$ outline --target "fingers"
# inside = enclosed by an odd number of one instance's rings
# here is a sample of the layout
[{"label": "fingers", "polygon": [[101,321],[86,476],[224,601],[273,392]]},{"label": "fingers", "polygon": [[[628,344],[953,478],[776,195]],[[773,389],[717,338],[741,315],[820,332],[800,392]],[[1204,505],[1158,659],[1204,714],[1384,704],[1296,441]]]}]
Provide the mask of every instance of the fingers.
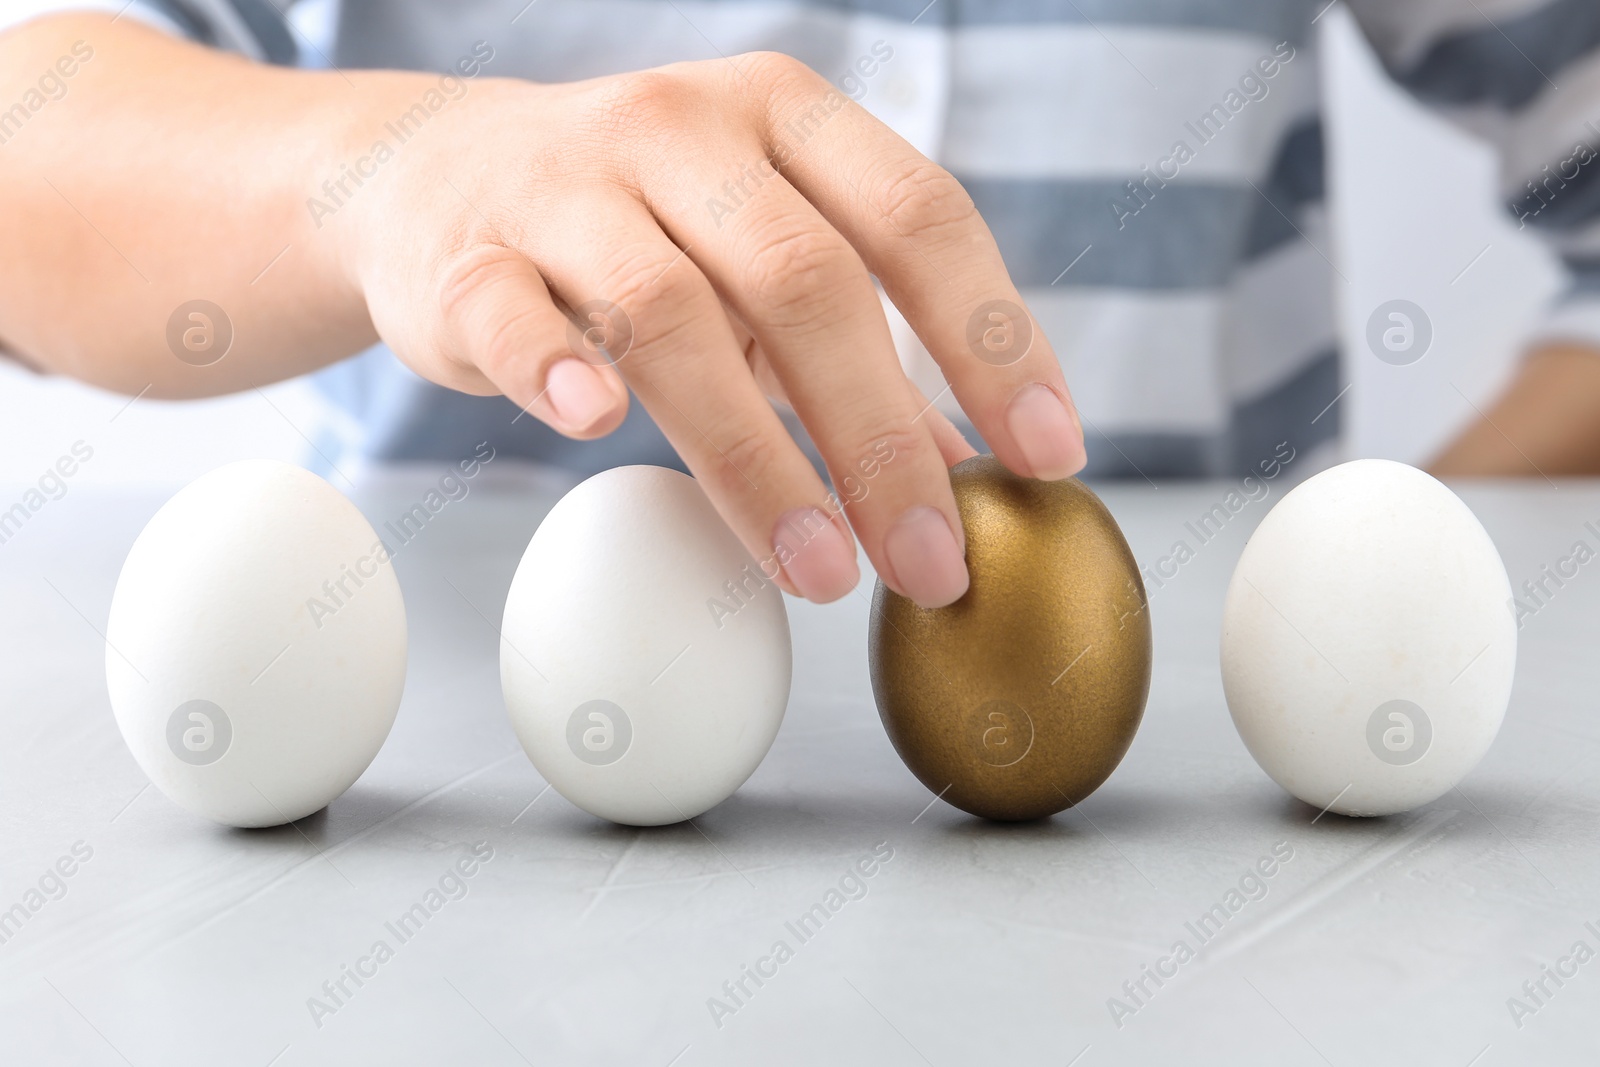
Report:
[{"label": "fingers", "polygon": [[908,378],[906,382],[920,413],[919,419],[927,422],[946,466],[951,467],[978,454],[949,418],[927,399],[920,389]]},{"label": "fingers", "polygon": [[[479,245],[447,268],[441,287],[442,334],[438,348],[459,370],[451,386],[473,392],[501,392],[534,416],[567,436],[584,440],[608,434],[624,420],[628,404],[627,390],[602,353],[604,324],[586,323],[575,327],[555,305],[535,266],[519,253],[497,245]],[[491,385],[490,389],[472,388],[474,376]]]},{"label": "fingers", "polygon": [[[802,67],[782,57],[747,57],[738,75],[725,63],[599,82],[582,120],[611,135],[619,111],[636,124],[607,173],[524,190],[539,224],[519,228],[519,253],[476,250],[454,268],[446,318],[460,378],[477,374],[565,432],[578,437],[604,432],[620,421],[632,385],[728,523],[776,581],[814,600],[832,600],[857,581],[851,526],[888,586],[929,608],[951,603],[967,589],[963,535],[946,468],[972,451],[952,425],[906,382],[871,277],[876,274],[943,370],[955,395],[1004,463],[1022,475],[1059,479],[1082,467],[1082,433],[1057,361],[1011,283],[992,238],[957,182]],[[790,402],[842,487],[847,524],[763,394],[763,389]],[[573,356],[619,351],[609,311],[592,324],[590,305],[614,309],[631,343],[613,366]],[[551,340],[561,306],[572,308],[584,342],[562,352]],[[726,122],[690,122],[709,108]],[[706,194],[734,189],[730,205]]]},{"label": "fingers", "polygon": [[1085,461],[1081,425],[1055,355],[1012,284],[994,240],[960,183],[819,77],[795,63],[777,58],[764,61],[770,93],[761,103],[768,153],[784,177],[855,247],[941,367],[961,405],[1001,461],[1018,474],[1055,480],[1077,472]]},{"label": "fingers", "polygon": [[[946,466],[951,467],[964,460],[978,454],[950,419],[932,403],[908,376],[906,383],[919,414],[913,421],[926,420]],[[732,320],[734,332],[754,373],[758,384],[770,399],[788,408],[792,407],[765,354],[741,323]]]},{"label": "fingers", "polygon": [[612,301],[631,321],[632,346],[616,366],[695,475],[707,495],[767,574],[797,594],[822,603],[845,595],[859,582],[855,545],[844,517],[831,508],[829,493],[758,386],[715,291],[692,259],[671,243],[641,204],[620,196],[607,196],[604,203],[576,203],[540,232],[532,253],[557,292],[575,307],[591,302]]},{"label": "fingers", "polygon": [[[685,247],[757,341],[783,391],[822,454],[837,487],[871,469],[875,472],[870,491],[857,497],[841,492],[851,524],[886,584],[924,607],[942,606],[959,598],[967,588],[963,533],[940,444],[900,366],[877,292],[864,264],[849,243],[781,177],[769,174],[760,190],[729,214],[707,212],[701,190],[718,186],[719,159],[706,155],[676,159],[654,176],[653,206],[674,240]],[[743,147],[745,159],[758,146]]]}]

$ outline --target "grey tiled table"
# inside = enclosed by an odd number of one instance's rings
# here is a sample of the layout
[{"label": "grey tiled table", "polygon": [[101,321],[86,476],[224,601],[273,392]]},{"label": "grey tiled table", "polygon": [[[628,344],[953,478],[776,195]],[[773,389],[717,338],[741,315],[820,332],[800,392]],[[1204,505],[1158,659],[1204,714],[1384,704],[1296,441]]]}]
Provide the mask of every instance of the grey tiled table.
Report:
[{"label": "grey tiled table", "polygon": [[[394,732],[367,774],[326,812],[288,829],[234,832],[189,816],[146,784],[116,731],[105,696],[100,637],[121,557],[163,495],[74,487],[0,549],[0,908],[11,908],[65,855],[93,853],[0,944],[0,1061],[93,1064],[631,1063],[1142,1064],[1146,1063],[1441,1064],[1593,1063],[1600,1058],[1600,959],[1584,964],[1516,1026],[1506,1001],[1600,927],[1600,563],[1583,570],[1526,624],[1511,711],[1496,745],[1460,790],[1411,815],[1364,821],[1323,816],[1284,795],[1251,761],[1226,715],[1216,656],[1223,589],[1239,549],[1268,504],[1252,504],[1151,599],[1158,659],[1145,723],[1121,769],[1079,809],[1031,826],[986,825],[932,799],[899,763],[877,722],[866,675],[864,597],[821,608],[791,602],[796,677],[788,716],[770,756],[736,797],[688,825],[642,831],[601,824],[545,788],[513,739],[498,692],[496,620],[520,550],[554,495],[481,486],[445,510],[397,560],[412,620],[410,680]],[[1600,512],[1600,485],[1464,487],[1504,555],[1514,586],[1565,554]],[[1171,948],[1275,846],[1294,853],[1207,946],[1117,1026],[1107,1004]],[[1155,560],[1226,490],[1221,484],[1104,489],[1140,560]],[[493,857],[403,942],[389,928],[477,843]],[[803,942],[789,928],[881,842],[893,857]],[[382,940],[393,950],[330,1014],[307,1006]],[[392,485],[357,497],[375,524],[405,509],[418,490]],[[734,1002],[723,989],[758,964],[771,975]],[[761,965],[780,939],[793,956]]]}]

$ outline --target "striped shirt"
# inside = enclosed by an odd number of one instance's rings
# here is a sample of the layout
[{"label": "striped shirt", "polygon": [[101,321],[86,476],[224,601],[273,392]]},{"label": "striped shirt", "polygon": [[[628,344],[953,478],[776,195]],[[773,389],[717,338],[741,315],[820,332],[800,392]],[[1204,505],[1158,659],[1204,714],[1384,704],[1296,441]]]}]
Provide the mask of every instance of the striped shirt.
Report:
[{"label": "striped shirt", "polygon": [[[1089,433],[1090,476],[1193,476],[1249,473],[1286,443],[1304,453],[1337,438],[1342,381],[1333,306],[1316,23],[1330,0],[490,0],[342,0],[327,55],[264,0],[137,0],[133,12],[174,32],[275,63],[446,71],[487,44],[487,74],[565,81],[760,49],[785,51],[804,61],[961,179],[998,240],[1010,272],[1062,360]],[[1573,283],[1540,329],[1542,337],[1600,344],[1600,6],[1593,0],[1346,0],[1397,83],[1500,149],[1504,201],[1523,226],[1550,239],[1571,270]],[[500,450],[588,471],[620,462],[677,462],[638,406],[609,444],[569,442],[519,413],[506,399],[460,396],[417,379],[381,347],[318,375],[348,419],[337,423],[338,446],[374,460],[456,459],[489,435]],[[930,397],[945,391],[936,366],[890,309],[903,363]],[[24,0],[36,10],[120,6],[121,1]]]}]

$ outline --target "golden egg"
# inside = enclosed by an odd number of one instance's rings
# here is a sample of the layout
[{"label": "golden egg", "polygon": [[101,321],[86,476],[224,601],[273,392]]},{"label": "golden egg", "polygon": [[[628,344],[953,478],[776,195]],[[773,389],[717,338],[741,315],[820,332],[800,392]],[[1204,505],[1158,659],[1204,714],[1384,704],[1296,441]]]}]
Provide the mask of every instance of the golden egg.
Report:
[{"label": "golden egg", "polygon": [[1083,800],[1108,778],[1127,750],[1142,718],[1151,676],[1152,640],[1146,596],[1135,559],[1114,519],[1099,498],[1076,478],[1047,483],[1016,476],[991,456],[979,456],[951,469],[952,484],[966,534],[970,589],[958,602],[928,611],[877,583],[869,632],[869,656],[873,689],[883,723],[901,759],[928,789],[963,811],[995,820],[1027,820],[1051,815]]}]

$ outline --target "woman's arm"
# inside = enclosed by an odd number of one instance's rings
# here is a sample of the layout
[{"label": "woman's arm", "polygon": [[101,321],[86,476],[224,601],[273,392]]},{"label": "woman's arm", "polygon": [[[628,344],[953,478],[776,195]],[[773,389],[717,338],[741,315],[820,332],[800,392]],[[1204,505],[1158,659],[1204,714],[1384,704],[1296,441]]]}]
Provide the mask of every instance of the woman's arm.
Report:
[{"label": "woman's arm", "polygon": [[[0,341],[30,365],[120,391],[174,397],[227,392],[292,376],[357,351],[377,339],[346,259],[350,228],[315,227],[304,205],[319,172],[337,173],[343,141],[382,95],[396,90],[388,75],[356,74],[348,84],[335,73],[287,71],[173,40],[133,22],[92,15],[43,18],[0,34],[0,211],[7,237],[0,245]],[[226,358],[202,371],[175,358],[166,341],[167,319],[182,303],[211,300],[232,320],[234,343]]]},{"label": "woman's arm", "polygon": [[[954,601],[967,588],[961,529],[945,468],[972,450],[904,379],[872,280],[877,277],[939,363],[958,400],[1004,464],[1021,475],[1060,479],[1083,465],[1082,433],[1055,355],[1024,309],[992,238],[960,184],[810,70],[784,55],[753,54],[559,86],[493,78],[493,47],[481,42],[452,74],[296,71],[259,66],[102,16],[53,16],[0,33],[0,109],[24,103],[0,150],[0,340],[33,365],[127,392],[183,397],[234,390],[308,371],[383,338],[420,375],[468,393],[502,393],[570,437],[601,436],[622,421],[631,386],[756,558],[778,553],[785,587],[820,601],[841,596],[858,581],[851,527],[890,587],[929,607]],[[766,394],[789,400],[839,481],[873,468],[872,490],[840,508],[784,429]],[[225,357],[203,367],[183,343],[201,347],[225,316],[234,336]],[[221,310],[196,320],[184,305],[199,299]]]},{"label": "woman's arm", "polygon": [[1592,475],[1600,471],[1600,350],[1574,344],[1546,346],[1530,353],[1505,391],[1427,466],[1438,477],[1469,476],[1535,476]]}]

